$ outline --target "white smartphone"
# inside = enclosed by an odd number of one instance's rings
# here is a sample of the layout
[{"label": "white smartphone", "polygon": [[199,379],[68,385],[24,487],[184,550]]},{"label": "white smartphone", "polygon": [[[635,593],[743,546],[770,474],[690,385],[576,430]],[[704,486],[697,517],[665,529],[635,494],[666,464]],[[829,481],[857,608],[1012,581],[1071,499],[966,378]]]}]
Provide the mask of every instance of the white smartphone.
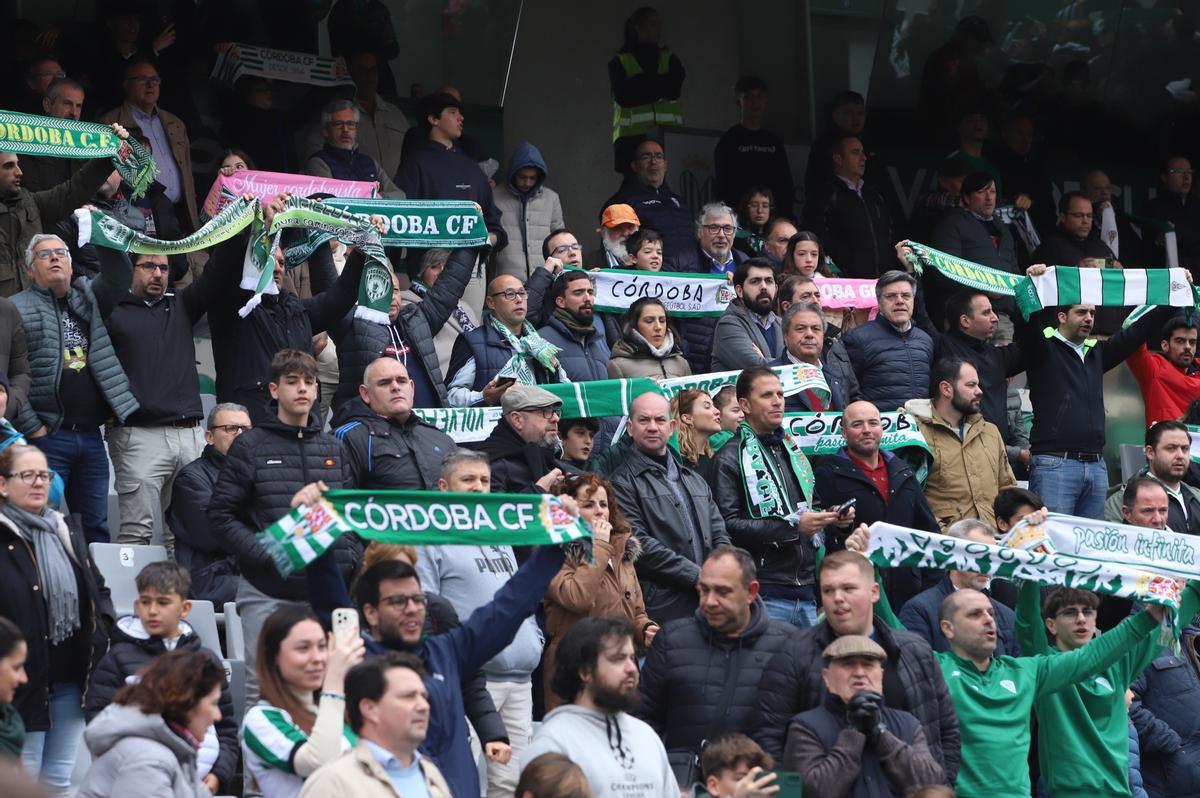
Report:
[{"label": "white smartphone", "polygon": [[359,634],[359,617],[358,610],[354,608],[337,608],[332,611],[332,629],[335,641],[341,641],[352,639]]}]

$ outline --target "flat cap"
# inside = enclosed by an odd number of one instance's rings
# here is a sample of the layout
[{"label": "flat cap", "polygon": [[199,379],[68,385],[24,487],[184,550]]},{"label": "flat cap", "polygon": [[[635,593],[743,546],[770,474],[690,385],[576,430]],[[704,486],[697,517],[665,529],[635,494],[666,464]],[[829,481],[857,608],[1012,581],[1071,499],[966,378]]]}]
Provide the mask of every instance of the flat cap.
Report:
[{"label": "flat cap", "polygon": [[887,659],[887,654],[881,646],[867,636],[857,635],[845,635],[837,638],[826,647],[823,652],[823,657],[832,660],[853,657],[867,657],[883,661]]},{"label": "flat cap", "polygon": [[536,385],[514,384],[503,395],[501,401],[502,412],[507,413],[519,410],[530,410],[553,406],[562,404],[561,400],[554,394]]}]

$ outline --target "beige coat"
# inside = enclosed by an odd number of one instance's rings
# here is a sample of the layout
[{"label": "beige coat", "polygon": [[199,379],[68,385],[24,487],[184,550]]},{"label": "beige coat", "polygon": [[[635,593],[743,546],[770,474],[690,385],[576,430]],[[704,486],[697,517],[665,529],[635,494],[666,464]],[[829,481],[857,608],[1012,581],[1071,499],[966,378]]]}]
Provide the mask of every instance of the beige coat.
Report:
[{"label": "beige coat", "polygon": [[993,501],[1000,490],[1016,484],[999,429],[977,413],[967,417],[967,429],[962,441],[955,429],[934,413],[929,399],[914,399],[906,403],[905,408],[916,420],[933,457],[925,487],[926,498],[943,532],[953,523],[964,518],[976,518],[994,525]]},{"label": "beige coat", "polygon": [[[330,763],[321,767],[306,779],[299,798],[406,798],[397,792],[384,769],[364,743],[360,742],[357,746]],[[423,757],[420,761],[430,798],[452,798],[451,790],[437,767],[428,759]]]},{"label": "beige coat", "polygon": [[[190,141],[185,125],[182,120],[170,113],[159,108],[156,112],[160,118],[174,158],[181,174],[182,192],[188,211],[190,230],[199,228],[197,207],[196,190],[192,168]],[[123,103],[119,108],[112,109],[102,115],[99,121],[105,124],[118,123],[127,129],[140,127],[139,123],[134,119],[128,105]]]}]

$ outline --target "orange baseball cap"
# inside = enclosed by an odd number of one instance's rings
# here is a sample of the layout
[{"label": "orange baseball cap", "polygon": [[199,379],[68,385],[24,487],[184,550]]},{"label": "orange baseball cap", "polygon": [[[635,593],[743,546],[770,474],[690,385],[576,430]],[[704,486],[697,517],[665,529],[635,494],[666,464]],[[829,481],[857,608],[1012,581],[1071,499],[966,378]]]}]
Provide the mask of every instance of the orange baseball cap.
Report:
[{"label": "orange baseball cap", "polygon": [[639,219],[632,207],[626,204],[613,204],[604,209],[601,222],[603,227],[610,228],[623,224],[632,224],[640,226],[641,224]]}]

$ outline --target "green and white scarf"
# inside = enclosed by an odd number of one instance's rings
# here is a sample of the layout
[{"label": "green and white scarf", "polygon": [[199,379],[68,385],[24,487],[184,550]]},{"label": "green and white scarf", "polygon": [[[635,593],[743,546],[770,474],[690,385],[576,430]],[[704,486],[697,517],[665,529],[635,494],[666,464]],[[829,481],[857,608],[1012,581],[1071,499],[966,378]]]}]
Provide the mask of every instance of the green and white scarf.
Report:
[{"label": "green and white scarf", "polygon": [[962,259],[920,243],[909,241],[907,245],[912,249],[913,253],[908,259],[917,275],[921,274],[925,267],[933,268],[949,279],[967,287],[998,296],[1014,296],[1016,287],[1023,277]]},{"label": "green and white scarf", "polygon": [[210,77],[232,84],[242,76],[252,76],[287,82],[328,87],[354,84],[342,58],[321,57],[312,54],[267,48],[235,42],[217,58]]},{"label": "green and white scarf", "polygon": [[110,156],[114,167],[125,182],[130,185],[135,198],[143,196],[159,172],[151,154],[138,142],[131,138],[122,140],[113,131],[111,126],[0,110],[0,150],[18,154],[77,159],[88,159]]},{"label": "green and white scarf", "polygon": [[[660,391],[657,384],[649,378],[637,378],[549,384],[538,386],[557,396],[562,403],[560,417],[564,419],[626,416],[634,398],[643,393]],[[458,444],[476,443],[487,439],[501,418],[501,408],[497,406],[480,407],[413,409],[418,417],[449,435]]]},{"label": "green and white scarf", "polygon": [[[756,519],[771,518],[784,519],[805,508],[788,508],[788,499],[784,475],[755,432],[743,420],[738,429],[738,461],[744,488],[745,504],[751,517]],[[781,430],[781,441],[790,468],[802,491],[806,508],[812,500],[815,481],[811,465],[792,437],[785,430]]]},{"label": "green and white scarf", "polygon": [[596,292],[595,310],[604,312],[625,313],[639,298],[650,297],[660,300],[671,317],[720,317],[736,295],[725,274],[720,275],[616,269],[603,269],[586,272],[593,280]]},{"label": "green and white scarf", "polygon": [[559,545],[590,536],[590,529],[583,520],[568,513],[559,497],[551,495],[451,493],[423,491],[387,491],[331,490],[316,504],[296,507],[260,534],[260,539],[284,577],[307,566],[332,546],[344,533],[352,531],[367,540],[406,545]]},{"label": "green and white scarf", "polygon": [[[791,364],[771,367],[781,380],[784,396],[790,396],[808,390],[815,391],[827,405],[830,397],[830,391],[822,371],[819,367],[807,364]],[[734,385],[742,372],[738,370],[665,379],[658,382],[664,394],[669,399],[686,389],[697,389],[714,394],[727,385]]]},{"label": "green and white scarf", "polygon": [[487,323],[504,338],[514,353],[511,359],[498,373],[497,378],[514,378],[519,384],[536,385],[537,381],[531,361],[540,365],[557,376],[558,382],[570,382],[557,357],[560,349],[541,337],[529,322],[523,322],[524,335],[520,337],[515,335],[489,312],[487,316]]},{"label": "green and white scarf", "polygon": [[1021,522],[997,546],[876,522],[870,526],[870,542],[867,553],[872,562],[881,567],[910,567],[968,571],[1011,580],[1029,580],[1044,584],[1065,586],[1178,608],[1184,580],[1200,577],[1200,562],[1196,559],[1198,540],[1185,535],[1087,519],[1051,514],[1044,525],[1033,527]]},{"label": "green and white scarf", "polygon": [[323,200],[324,204],[355,214],[382,216],[386,223],[381,243],[387,247],[430,248],[464,248],[489,246],[488,234],[482,214],[474,202],[462,200],[417,200],[382,198],[360,198],[332,197]]},{"label": "green and white scarf", "polygon": [[1044,308],[1067,305],[1088,304],[1100,306],[1157,306],[1194,307],[1196,297],[1183,269],[1105,269],[1051,266],[1041,275],[1024,277],[1017,286],[1016,301],[1025,319]]},{"label": "green and white scarf", "polygon": [[[821,456],[835,454],[847,444],[842,431],[842,413],[837,411],[785,413],[783,427],[806,456]],[[929,452],[928,445],[918,426],[904,410],[881,413],[882,431],[880,450],[892,451],[915,446]]]}]

